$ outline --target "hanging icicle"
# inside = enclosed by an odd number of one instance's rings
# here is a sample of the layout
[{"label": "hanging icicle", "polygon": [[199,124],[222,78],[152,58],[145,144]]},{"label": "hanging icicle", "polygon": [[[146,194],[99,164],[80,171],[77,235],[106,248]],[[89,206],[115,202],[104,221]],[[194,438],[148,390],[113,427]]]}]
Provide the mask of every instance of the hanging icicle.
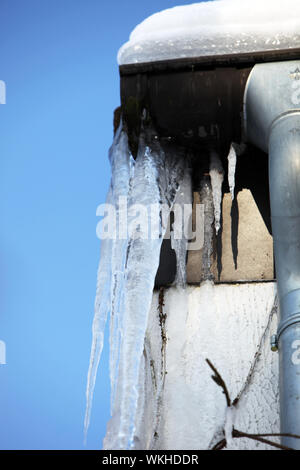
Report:
[{"label": "hanging icicle", "polygon": [[210,176],[213,195],[214,208],[215,220],[215,229],[217,234],[218,234],[220,227],[221,212],[222,196],[222,186],[224,178],[224,172],[222,164],[220,159],[218,155],[215,151],[211,151],[210,156],[210,170],[209,172]]},{"label": "hanging icicle", "polygon": [[228,160],[228,183],[231,195],[232,200],[234,200],[235,194],[235,177],[237,158],[237,154],[236,149],[234,144],[231,144],[229,153],[227,158]]},{"label": "hanging icicle", "polygon": [[[93,338],[87,389],[87,403],[85,423],[85,434],[89,426],[92,399],[97,370],[103,345],[103,337],[107,313],[110,312],[110,368],[112,395],[111,406],[112,416],[104,442],[104,449],[133,449],[138,397],[138,388],[141,362],[144,346],[144,342],[155,278],[159,262],[161,245],[167,226],[167,220],[174,203],[178,189],[184,176],[185,164],[184,155],[169,152],[165,153],[161,147],[153,129],[149,126],[140,135],[138,154],[134,165],[128,149],[128,140],[126,134],[119,129],[115,137],[110,153],[112,169],[112,180],[108,200],[116,208],[117,229],[124,231],[119,222],[125,218],[127,222],[126,236],[121,238],[117,235],[115,239],[102,241],[102,246],[98,277],[98,283],[93,330]],[[126,218],[120,203],[122,197],[127,197]],[[156,222],[152,220],[153,212],[149,207],[156,207],[158,216]],[[156,237],[151,231],[153,222],[156,227]]]},{"label": "hanging icicle", "polygon": [[[103,238],[101,242],[101,248],[100,259],[97,278],[97,285],[95,303],[95,312],[92,331],[92,344],[89,369],[88,374],[86,396],[87,401],[84,425],[84,433],[86,438],[89,425],[92,403],[97,371],[103,347],[105,326],[109,311],[115,311],[112,307],[112,286],[116,286],[116,278],[122,269],[123,258],[119,256],[120,244],[124,240],[117,240],[117,237],[111,237]],[[128,148],[128,141],[126,133],[122,129],[122,121],[114,137],[114,140],[109,152],[109,157],[112,169],[112,178],[106,202],[107,206],[114,207],[118,210],[120,197],[128,195],[129,186],[133,165],[133,161]]]},{"label": "hanging icicle", "polygon": [[186,166],[183,180],[177,193],[174,205],[174,219],[173,230],[171,233],[171,245],[176,254],[176,276],[174,284],[180,287],[185,287],[186,283],[186,261],[187,249],[189,238],[189,226],[191,229],[191,219],[192,215],[191,211],[192,207],[192,187],[191,172],[190,168]]}]

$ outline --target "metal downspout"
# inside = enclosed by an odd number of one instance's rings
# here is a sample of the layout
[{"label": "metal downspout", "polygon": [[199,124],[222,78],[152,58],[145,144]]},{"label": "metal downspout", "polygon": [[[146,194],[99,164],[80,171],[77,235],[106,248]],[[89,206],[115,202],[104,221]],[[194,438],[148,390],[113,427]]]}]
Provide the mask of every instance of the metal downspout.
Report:
[{"label": "metal downspout", "polygon": [[[300,93],[296,93],[300,86],[300,72],[298,77],[297,72],[300,68],[300,61],[291,61],[274,64],[256,65],[249,78],[245,93],[244,108],[246,139],[269,154],[269,184],[271,205],[272,225],[278,294],[280,305],[280,317],[277,335],[279,355],[279,373],[281,433],[300,434]],[[282,444],[300,450],[300,439],[282,436]]]}]

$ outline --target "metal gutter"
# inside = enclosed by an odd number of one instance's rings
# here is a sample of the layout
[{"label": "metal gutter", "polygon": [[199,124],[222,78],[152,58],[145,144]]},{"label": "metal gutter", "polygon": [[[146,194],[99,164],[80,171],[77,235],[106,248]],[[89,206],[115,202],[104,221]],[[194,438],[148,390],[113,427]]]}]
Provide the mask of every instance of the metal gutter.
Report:
[{"label": "metal gutter", "polygon": [[124,64],[119,67],[120,77],[145,73],[150,74],[155,74],[163,72],[185,71],[204,70],[222,67],[252,67],[257,64],[290,60],[300,59],[300,48],[275,50],[248,53],[193,57],[167,60],[143,63]]}]

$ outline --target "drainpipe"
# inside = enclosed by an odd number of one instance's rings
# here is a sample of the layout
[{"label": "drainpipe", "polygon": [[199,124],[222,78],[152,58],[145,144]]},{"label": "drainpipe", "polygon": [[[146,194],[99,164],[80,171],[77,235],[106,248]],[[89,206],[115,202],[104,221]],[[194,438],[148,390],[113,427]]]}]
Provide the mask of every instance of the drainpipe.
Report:
[{"label": "drainpipe", "polygon": [[[269,154],[269,181],[274,248],[277,284],[280,307],[280,315],[277,336],[277,343],[279,354],[279,376],[281,433],[300,434],[300,60],[255,65],[247,81],[244,98],[244,124],[246,140]],[[300,450],[300,439],[283,437],[282,444]]]}]

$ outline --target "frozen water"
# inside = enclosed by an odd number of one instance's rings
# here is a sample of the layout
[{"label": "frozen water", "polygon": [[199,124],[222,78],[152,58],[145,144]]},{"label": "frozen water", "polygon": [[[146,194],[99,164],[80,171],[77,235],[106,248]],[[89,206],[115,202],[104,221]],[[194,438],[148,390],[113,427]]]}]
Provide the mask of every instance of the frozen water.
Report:
[{"label": "frozen water", "polygon": [[[118,281],[122,270],[124,261],[121,252],[124,244],[123,240],[118,240],[111,238],[103,238],[101,245],[101,251],[97,279],[97,285],[95,303],[95,312],[92,331],[93,335],[90,361],[87,384],[87,401],[84,428],[86,438],[87,431],[89,426],[93,395],[97,371],[103,347],[104,333],[108,312],[111,311],[111,336],[117,336],[118,328],[118,318],[115,318],[116,305],[112,299],[117,299]],[[115,135],[109,154],[112,170],[112,177],[106,203],[115,206],[118,214],[119,197],[127,194],[129,189],[130,177],[133,167],[132,158],[129,152],[127,135],[122,130],[122,122]],[[114,351],[112,351],[111,358],[111,369],[114,369],[116,361]],[[114,389],[113,378],[111,373],[112,389]],[[114,294],[112,297],[112,290]]]},{"label": "frozen water", "polygon": [[[145,335],[152,298],[154,282],[159,262],[161,245],[166,228],[163,219],[160,228],[160,236],[156,238],[139,238],[139,227],[130,216],[130,208],[137,203],[149,208],[151,204],[166,205],[171,209],[180,183],[180,176],[183,172],[181,168],[184,162],[177,158],[178,164],[168,165],[165,153],[160,146],[158,141],[152,140],[152,135],[141,133],[131,190],[129,197],[129,232],[124,275],[124,285],[122,290],[123,300],[119,314],[122,318],[122,340],[120,344],[118,375],[113,413],[119,417],[115,422],[113,429],[105,440],[104,445],[106,449],[123,449],[132,448],[134,444],[135,421],[138,399],[138,388],[141,358],[143,353]],[[150,215],[148,211],[149,228],[151,224]],[[110,348],[116,348],[113,343]],[[176,155],[174,159],[176,163]]]},{"label": "frozen water", "polygon": [[232,200],[234,200],[235,194],[235,175],[237,158],[237,154],[235,148],[235,147],[232,143],[230,149],[228,156],[228,182]]},{"label": "frozen water", "polygon": [[190,210],[192,207],[192,192],[191,169],[186,167],[184,177],[176,196],[174,207],[174,223],[173,230],[171,233],[171,247],[175,250],[177,267],[176,272],[175,284],[181,287],[186,286],[186,256],[189,237],[188,228],[191,227],[191,220],[192,214]]},{"label": "frozen water", "polygon": [[174,7],[155,14],[146,19],[134,29],[130,36],[130,40],[121,47],[118,54],[118,61],[120,65],[125,64],[147,62],[179,58],[239,53],[293,48],[300,47],[300,0],[263,0],[217,0]]},{"label": "frozen water", "polygon": [[[93,338],[87,388],[87,404],[85,422],[85,434],[89,425],[93,393],[98,365],[103,345],[103,337],[107,313],[110,312],[110,366],[112,397],[111,404],[112,416],[104,443],[105,449],[126,449],[134,447],[134,438],[139,388],[141,362],[144,346],[145,335],[151,303],[155,278],[159,262],[161,245],[166,228],[166,217],[160,216],[157,236],[151,236],[150,229],[152,223],[150,205],[171,209],[184,173],[185,161],[182,155],[164,152],[150,127],[141,132],[137,157],[134,164],[128,149],[127,135],[119,127],[110,152],[112,171],[112,180],[107,201],[116,208],[117,224],[124,215],[120,202],[122,197],[128,196],[126,212],[128,223],[128,230],[123,238],[117,235],[114,240],[102,240],[102,246],[98,277],[98,282],[93,329]],[[141,229],[141,220],[148,229],[147,233]],[[137,206],[142,212],[143,220],[136,212]]]},{"label": "frozen water", "polygon": [[224,430],[226,442],[228,447],[231,447],[233,444],[233,438],[232,433],[235,419],[236,411],[235,407],[231,406],[226,408]]},{"label": "frozen water", "polygon": [[211,184],[213,196],[214,209],[215,221],[215,229],[217,234],[218,234],[220,227],[221,212],[222,196],[222,186],[224,178],[224,172],[222,164],[220,158],[216,152],[212,151],[210,155],[210,174]]}]

